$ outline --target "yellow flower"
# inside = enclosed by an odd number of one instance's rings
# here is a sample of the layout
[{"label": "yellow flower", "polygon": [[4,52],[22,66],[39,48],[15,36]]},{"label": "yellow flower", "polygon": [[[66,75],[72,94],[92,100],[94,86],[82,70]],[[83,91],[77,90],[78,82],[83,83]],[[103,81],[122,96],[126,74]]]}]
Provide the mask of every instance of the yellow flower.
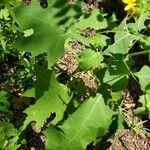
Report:
[{"label": "yellow flower", "polygon": [[136,14],[137,12],[137,7],[138,3],[137,5],[137,0],[122,0],[123,2],[124,3],[128,5],[123,9],[126,11],[131,14],[129,15],[132,16]]},{"label": "yellow flower", "polygon": [[134,3],[138,0],[121,0],[126,4]]}]

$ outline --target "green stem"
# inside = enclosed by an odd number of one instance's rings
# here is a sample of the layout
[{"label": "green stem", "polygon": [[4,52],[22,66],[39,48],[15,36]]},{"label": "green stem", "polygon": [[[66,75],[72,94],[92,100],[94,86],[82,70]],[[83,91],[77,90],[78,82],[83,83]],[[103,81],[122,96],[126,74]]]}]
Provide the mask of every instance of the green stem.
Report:
[{"label": "green stem", "polygon": [[145,51],[137,52],[129,54],[129,56],[134,57],[135,56],[144,55],[148,53],[150,53],[150,50],[143,50]]}]

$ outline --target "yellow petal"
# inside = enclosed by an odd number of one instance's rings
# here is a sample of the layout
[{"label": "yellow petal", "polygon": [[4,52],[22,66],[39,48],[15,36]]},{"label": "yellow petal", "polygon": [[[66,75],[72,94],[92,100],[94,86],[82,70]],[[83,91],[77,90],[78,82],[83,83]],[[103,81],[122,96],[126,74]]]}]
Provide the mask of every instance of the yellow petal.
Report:
[{"label": "yellow petal", "polygon": [[134,3],[138,0],[132,0],[133,4]]},{"label": "yellow petal", "polygon": [[131,5],[127,5],[124,9],[126,11],[128,11],[132,8]]},{"label": "yellow petal", "polygon": [[122,0],[123,3],[127,4],[131,4],[136,2],[138,0]]},{"label": "yellow petal", "polygon": [[124,2],[122,3],[129,4],[130,2],[130,0],[121,0]]},{"label": "yellow petal", "polygon": [[135,10],[136,8],[135,9],[136,4],[131,4],[127,5],[124,9],[125,11],[129,11],[127,10],[131,9]]}]

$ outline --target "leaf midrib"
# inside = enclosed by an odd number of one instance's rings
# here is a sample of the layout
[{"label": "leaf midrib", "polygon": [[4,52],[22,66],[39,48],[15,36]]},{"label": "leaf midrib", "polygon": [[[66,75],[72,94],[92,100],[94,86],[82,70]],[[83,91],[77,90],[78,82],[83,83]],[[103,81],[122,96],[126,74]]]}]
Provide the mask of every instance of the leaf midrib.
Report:
[{"label": "leaf midrib", "polygon": [[69,150],[66,148],[68,148],[68,144],[69,146],[70,144],[76,137],[77,135],[78,137],[78,133],[79,135],[82,129],[85,125],[88,120],[93,112],[97,104],[100,100],[101,97],[99,97],[95,103],[89,114],[88,113],[87,117],[83,123],[81,127],[75,134],[72,138],[68,143],[66,146],[67,147],[63,149],[65,150]]}]

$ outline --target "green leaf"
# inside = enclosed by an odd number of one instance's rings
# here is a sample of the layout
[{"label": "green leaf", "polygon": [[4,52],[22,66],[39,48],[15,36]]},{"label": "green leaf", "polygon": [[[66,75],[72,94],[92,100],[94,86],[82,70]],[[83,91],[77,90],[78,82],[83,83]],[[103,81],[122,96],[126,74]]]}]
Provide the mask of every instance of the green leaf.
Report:
[{"label": "green leaf", "polygon": [[58,127],[59,128],[50,127],[44,131],[44,133],[48,139],[46,147],[47,150],[53,149],[54,150],[59,150],[57,149],[66,150],[85,150],[87,145],[88,144],[96,139],[96,137],[102,138],[100,137],[104,136],[107,132],[108,134],[109,127],[113,113],[111,109],[107,106],[106,106],[102,97],[99,93],[96,97],[92,97],[90,98],[77,109],[75,113],[74,113],[65,121],[63,125]]},{"label": "green leaf", "polygon": [[79,21],[75,26],[75,28],[83,29],[90,28],[97,30],[101,29],[105,29],[107,26],[107,21],[98,9],[92,11],[88,14],[85,14],[80,17]]},{"label": "green leaf", "polygon": [[52,15],[52,19],[53,19],[52,21],[56,22],[56,24],[60,25],[64,25],[65,27],[68,26],[66,27],[70,26],[69,27],[74,24],[81,14],[83,14],[81,7],[82,7],[82,2],[83,4],[82,0],[78,0],[74,3],[76,4],[70,5],[68,2],[68,0],[49,0],[49,4],[53,5],[52,6],[50,10],[50,15]]},{"label": "green leaf", "polygon": [[[149,51],[149,55],[150,53],[150,46],[149,42],[150,40],[150,36],[146,37],[148,36],[142,36],[140,40],[140,44],[143,50],[143,53],[145,51]],[[149,56],[149,58],[150,58],[150,57]]]},{"label": "green leaf", "polygon": [[33,29],[28,29],[24,31],[23,30],[24,36],[25,37],[31,36],[34,32]]},{"label": "green leaf", "polygon": [[16,150],[19,146],[17,143],[19,135],[19,133],[15,127],[14,126],[14,125],[8,122],[2,121],[0,121],[0,134],[1,132],[0,137],[0,148],[2,149],[15,150],[16,147]]},{"label": "green leaf", "polygon": [[115,13],[113,13],[108,19],[108,29],[114,29],[112,28],[116,27],[117,23],[117,19]]},{"label": "green leaf", "polygon": [[117,55],[113,55],[115,59],[112,60],[112,62],[111,66],[109,66],[105,72],[105,75],[103,79],[103,83],[107,83],[108,85],[112,86],[112,90],[115,91],[119,91],[125,88],[126,88],[128,81],[128,76],[130,73],[130,72],[127,67],[126,64],[125,58],[122,57],[124,56],[119,54]]},{"label": "green leaf", "polygon": [[[71,98],[68,94],[69,92],[68,88],[66,86],[62,85],[56,80],[55,74],[54,72],[50,74],[50,80],[46,82],[49,82],[49,86],[46,92],[44,92],[43,96],[38,99],[35,104],[31,106],[24,111],[27,115],[26,119],[23,126],[23,130],[31,121],[36,121],[38,127],[42,127],[47,118],[50,117],[51,112],[55,112],[56,113],[56,117],[52,122],[53,124],[57,123],[63,118],[64,112]],[[44,78],[42,79],[44,80]],[[46,78],[45,80],[46,81]]]},{"label": "green leaf", "polygon": [[6,93],[3,91],[1,91],[0,94],[0,111],[7,112],[10,105],[8,101],[7,100]]},{"label": "green leaf", "polygon": [[136,26],[137,30],[137,31],[141,31],[141,30],[146,28],[145,24],[144,24],[147,19],[149,19],[149,13],[144,11],[144,12],[140,14],[140,16],[136,21],[134,25]]},{"label": "green leaf", "polygon": [[112,45],[108,46],[108,47],[104,52],[104,54],[108,55],[115,54],[127,54],[131,47],[133,46],[134,42],[135,41],[139,39],[139,37],[130,33],[128,28],[126,19],[128,18],[125,18],[118,27],[116,27],[113,31],[115,34],[114,39],[114,43]]},{"label": "green leaf", "polygon": [[144,90],[145,90],[150,83],[150,67],[149,67],[145,65],[139,72],[135,73],[135,74],[139,79],[140,84]]},{"label": "green leaf", "polygon": [[4,4],[3,5],[8,3],[13,0],[1,0],[0,3],[0,5]]},{"label": "green leaf", "polygon": [[116,110],[118,110],[118,106],[121,104],[122,96],[120,91],[118,92],[111,92],[111,98],[107,101],[109,102],[107,102],[111,109],[115,111]]},{"label": "green leaf", "polygon": [[62,56],[64,51],[64,45],[65,41],[68,36],[64,29],[58,26],[55,21],[54,18],[53,9],[51,10],[52,9],[54,4],[50,1],[49,0],[49,4],[51,4],[48,9],[43,10],[43,9],[39,7],[39,3],[35,1],[33,1],[31,5],[27,6],[20,6],[15,9],[16,19],[19,25],[23,31],[28,29],[32,29],[34,33],[30,36],[20,38],[15,42],[14,47],[22,51],[26,51],[31,52],[33,56],[46,52],[48,56],[48,62],[50,68],[58,59],[58,58]]},{"label": "green leaf", "polygon": [[110,100],[115,101],[116,101],[116,102],[121,99],[122,99],[122,95],[121,92],[111,92],[112,99]]},{"label": "green leaf", "polygon": [[[0,135],[0,143],[1,141],[5,140],[5,135],[3,131],[3,128],[1,126],[0,130],[1,134]],[[2,147],[1,143],[0,145],[0,149]],[[2,143],[3,143],[4,142],[2,142]]]},{"label": "green leaf", "polygon": [[114,44],[110,45],[104,52],[104,54],[108,54],[108,53],[112,54],[111,53],[115,54],[119,53],[120,54],[127,54],[130,49],[133,45],[134,44],[133,41],[138,39],[137,38],[137,37],[125,31],[116,31],[115,38],[115,40]]},{"label": "green leaf", "polygon": [[123,130],[124,128],[124,124],[125,116],[122,114],[118,114],[118,118],[117,122],[118,126],[118,130]]},{"label": "green leaf", "polygon": [[5,135],[6,138],[10,138],[11,137],[19,135],[18,134],[17,128],[16,130],[14,126],[14,125],[10,123],[2,121],[0,121],[0,127],[1,133],[3,131]]},{"label": "green leaf", "polygon": [[9,18],[9,13],[7,9],[5,8],[3,9],[1,9],[0,12],[0,19],[2,19],[9,20],[8,16]]},{"label": "green leaf", "polygon": [[12,143],[14,144],[9,144],[7,147],[8,150],[15,150],[19,148],[21,146],[17,144]]},{"label": "green leaf", "polygon": [[28,89],[20,96],[27,97],[35,97],[35,88],[34,89],[33,87]]},{"label": "green leaf", "polygon": [[0,91],[0,102],[4,102],[7,98],[6,96],[6,92],[2,91]]},{"label": "green leaf", "polygon": [[89,42],[89,45],[94,45],[92,46],[96,47],[103,49],[106,45],[107,47],[107,43],[106,40],[110,39],[106,36],[101,34],[97,34],[91,37],[87,38],[87,42]]},{"label": "green leaf", "polygon": [[147,12],[142,12],[138,18],[134,20],[136,21],[133,23],[128,23],[127,27],[128,26],[132,32],[136,32],[134,33],[138,35],[138,31],[139,32],[142,30],[146,28],[145,23],[145,21],[149,19],[149,13]]},{"label": "green leaf", "polygon": [[79,66],[81,70],[95,69],[96,68],[100,67],[103,60],[103,57],[101,53],[100,52],[96,52],[90,49],[86,49],[80,53]]},{"label": "green leaf", "polygon": [[139,102],[143,105],[142,106],[137,108],[136,110],[135,108],[134,112],[137,114],[146,114],[150,115],[150,90],[146,91],[146,93],[144,95],[140,96]]},{"label": "green leaf", "polygon": [[44,92],[49,90],[50,84],[51,84],[51,80],[50,80],[52,75],[52,71],[51,70],[44,67],[45,66],[40,66],[39,68],[39,66],[35,68],[35,72],[37,80],[36,79],[35,86],[35,98],[38,99],[43,96]]},{"label": "green leaf", "polygon": [[0,141],[0,148],[3,149],[7,144],[8,143],[7,140],[3,139],[5,140]]}]

